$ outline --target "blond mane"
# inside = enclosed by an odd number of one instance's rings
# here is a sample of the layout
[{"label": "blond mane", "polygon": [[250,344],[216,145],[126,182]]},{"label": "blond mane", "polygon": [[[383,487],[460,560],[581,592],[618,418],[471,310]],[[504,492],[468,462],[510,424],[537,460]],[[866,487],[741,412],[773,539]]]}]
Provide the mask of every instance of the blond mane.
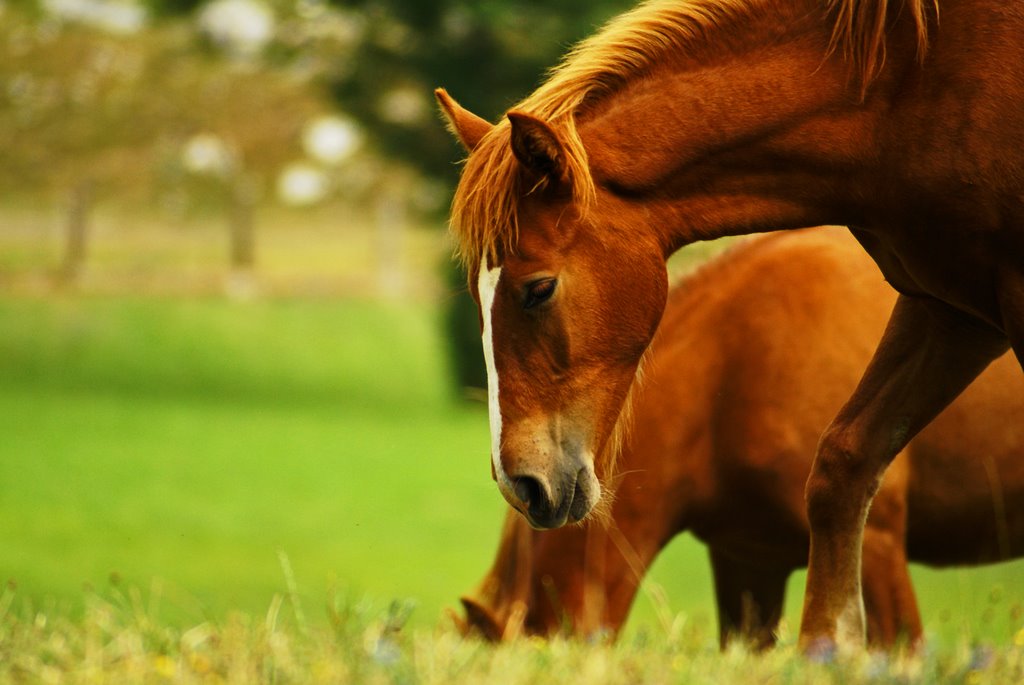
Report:
[{"label": "blond mane", "polygon": [[[605,27],[573,48],[549,74],[547,82],[513,108],[544,119],[561,135],[574,204],[584,219],[596,199],[596,189],[575,117],[583,105],[611,93],[658,62],[668,52],[688,54],[708,45],[710,30],[763,9],[781,0],[649,0],[610,21]],[[513,250],[518,234],[517,202],[525,191],[523,174],[509,147],[509,120],[503,119],[481,140],[468,160],[452,204],[451,225],[460,259],[473,272],[482,256],[495,261],[498,250]],[[885,57],[885,30],[894,5],[905,6],[911,12],[917,29],[918,53],[922,58],[928,44],[928,7],[938,13],[938,0],[828,0],[827,13],[835,22],[827,54],[838,53],[849,61],[864,89],[881,68]]]}]

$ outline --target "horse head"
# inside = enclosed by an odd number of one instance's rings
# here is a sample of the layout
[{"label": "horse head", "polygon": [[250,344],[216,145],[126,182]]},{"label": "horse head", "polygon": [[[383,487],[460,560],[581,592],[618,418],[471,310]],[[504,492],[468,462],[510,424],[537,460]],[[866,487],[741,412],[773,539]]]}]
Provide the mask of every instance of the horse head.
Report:
[{"label": "horse head", "polygon": [[[470,277],[470,287],[478,305],[487,371],[493,474],[504,497],[537,528],[554,528],[584,519],[600,500],[602,480],[610,474],[617,426],[642,358],[657,328],[668,295],[664,245],[629,227],[642,216],[621,199],[601,191],[588,176],[583,185],[578,175],[590,173],[570,139],[557,126],[525,112],[510,111],[505,121],[493,126],[459,106],[441,90],[437,95],[452,130],[470,153],[453,207],[453,225]],[[595,194],[589,208],[580,202],[579,187],[591,188]]]}]

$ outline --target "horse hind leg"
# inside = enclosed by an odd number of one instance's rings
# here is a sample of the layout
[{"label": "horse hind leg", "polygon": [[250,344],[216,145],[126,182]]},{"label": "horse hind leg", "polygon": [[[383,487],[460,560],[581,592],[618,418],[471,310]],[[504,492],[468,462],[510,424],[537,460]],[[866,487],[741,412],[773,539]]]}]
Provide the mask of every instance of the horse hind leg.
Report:
[{"label": "horse hind leg", "polygon": [[870,526],[865,529],[863,548],[863,590],[867,621],[867,636],[869,644],[889,649],[904,639],[912,648],[920,642],[922,635],[921,619],[912,583],[909,575],[904,539],[893,531]]},{"label": "horse hind leg", "polygon": [[899,296],[884,335],[858,387],[821,438],[806,489],[811,538],[807,583],[799,642],[805,650],[827,654],[835,646],[860,648],[865,640],[864,610],[861,589],[861,555],[865,522],[871,500],[889,463],[911,438],[955,398],[1008,344],[1000,332],[978,323],[937,300]]},{"label": "horse hind leg", "polygon": [[910,470],[910,455],[905,452],[894,460],[887,469],[881,485],[870,506],[862,545],[862,583],[867,622],[867,638],[870,645],[887,649],[903,643],[915,648],[919,645],[922,634],[920,615],[908,568],[906,545],[907,499]]},{"label": "horse hind leg", "polygon": [[755,649],[762,650],[775,646],[776,632],[783,611],[786,582],[792,569],[787,567],[777,567],[764,563],[752,564],[734,559],[711,547],[709,551],[712,568],[719,625],[720,645],[723,650],[732,640],[740,640]]}]

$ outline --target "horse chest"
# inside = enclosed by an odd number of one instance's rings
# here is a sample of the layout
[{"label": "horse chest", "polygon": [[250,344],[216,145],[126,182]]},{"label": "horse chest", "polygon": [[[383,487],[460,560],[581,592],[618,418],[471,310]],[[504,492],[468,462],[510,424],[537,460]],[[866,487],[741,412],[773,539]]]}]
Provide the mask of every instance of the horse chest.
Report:
[{"label": "horse chest", "polygon": [[851,232],[876,263],[890,285],[903,295],[933,297],[998,328],[1002,328],[994,278],[998,261],[990,244],[982,234],[937,227],[924,226],[919,228],[888,231],[870,230],[859,227],[850,227]]},{"label": "horse chest", "polygon": [[799,566],[806,562],[807,527],[800,497],[789,497],[770,488],[741,488],[731,484],[724,484],[718,490],[718,497],[691,513],[690,530],[698,539],[736,559],[752,561],[767,560]]}]

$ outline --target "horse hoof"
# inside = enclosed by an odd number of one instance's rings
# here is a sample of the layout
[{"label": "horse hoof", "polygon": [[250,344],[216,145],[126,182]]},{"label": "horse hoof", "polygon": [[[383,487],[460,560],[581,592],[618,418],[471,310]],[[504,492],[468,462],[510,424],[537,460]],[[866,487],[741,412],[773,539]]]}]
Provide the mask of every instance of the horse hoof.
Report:
[{"label": "horse hoof", "polygon": [[818,637],[810,641],[807,645],[804,650],[806,656],[812,663],[826,664],[835,662],[837,654],[837,647],[836,643],[832,638],[826,637]]}]

